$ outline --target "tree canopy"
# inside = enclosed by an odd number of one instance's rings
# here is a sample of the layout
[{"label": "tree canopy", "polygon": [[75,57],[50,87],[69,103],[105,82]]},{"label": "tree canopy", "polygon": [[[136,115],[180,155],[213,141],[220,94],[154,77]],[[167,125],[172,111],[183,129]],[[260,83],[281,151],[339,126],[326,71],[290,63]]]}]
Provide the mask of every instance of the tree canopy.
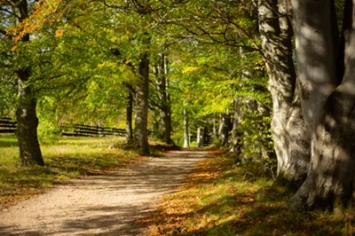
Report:
[{"label": "tree canopy", "polygon": [[353,201],[353,122],[353,95],[354,3],[350,0],[327,1],[321,6],[310,0],[286,1],[160,0],[95,0],[91,1],[43,0],[1,0],[0,5],[0,110],[2,116],[9,116],[17,120],[21,163],[44,165],[37,136],[38,131],[41,141],[58,131],[61,123],[89,123],[97,125],[106,124],[127,129],[127,142],[149,155],[148,130],[157,138],[167,143],[181,145],[196,134],[196,130],[202,127],[213,139],[214,144],[222,146],[231,151],[242,161],[259,161],[264,163],[280,182],[296,186],[299,190],[289,203],[291,207],[309,209],[317,206],[318,199],[323,201],[320,207],[333,207],[338,200],[345,206]]}]

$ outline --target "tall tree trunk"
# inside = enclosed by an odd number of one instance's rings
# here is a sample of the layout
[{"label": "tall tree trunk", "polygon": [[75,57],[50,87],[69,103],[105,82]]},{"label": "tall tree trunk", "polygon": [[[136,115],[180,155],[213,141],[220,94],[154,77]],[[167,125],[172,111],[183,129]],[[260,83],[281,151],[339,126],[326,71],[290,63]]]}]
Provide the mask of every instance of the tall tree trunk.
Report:
[{"label": "tall tree trunk", "polygon": [[218,138],[218,134],[216,122],[216,119],[213,119],[213,126],[212,130],[213,136],[212,138],[214,139]]},{"label": "tall tree trunk", "polygon": [[32,90],[32,86],[26,86],[25,84],[28,79],[30,74],[29,69],[25,69],[17,72],[18,78],[18,106],[16,111],[17,123],[17,136],[19,145],[20,155],[21,164],[25,166],[35,164],[43,166],[44,164],[38,140],[37,130],[38,124],[38,119],[36,115],[36,98],[35,98]]},{"label": "tall tree trunk", "polygon": [[133,94],[131,90],[128,90],[127,94],[126,103],[127,101],[126,108],[126,143],[128,144],[132,144],[133,142],[133,128],[132,124],[133,106]]},{"label": "tall tree trunk", "polygon": [[161,125],[163,141],[168,144],[172,144],[173,142],[171,138],[171,112],[170,99],[170,95],[167,90],[168,86],[167,75],[167,60],[164,54],[160,54],[159,62],[160,62],[158,77],[159,77],[159,90],[161,105]]},{"label": "tall tree trunk", "polygon": [[[36,106],[37,104],[32,84],[27,84],[29,80],[31,73],[31,69],[28,67],[20,69],[16,72],[18,79],[18,104],[16,112],[17,122],[17,136],[19,145],[21,165],[31,165],[35,164],[43,166],[44,162],[41,152],[37,134],[38,120],[36,113]],[[28,5],[26,0],[20,0],[15,4],[15,11],[18,18],[18,23],[20,23],[28,17]],[[29,34],[26,34],[22,37],[21,42],[25,43],[30,41],[30,37]]]},{"label": "tall tree trunk", "polygon": [[292,58],[291,25],[289,20],[286,16],[288,5],[288,0],[258,0],[259,23],[259,27],[262,43],[262,50],[269,78],[269,89],[272,96],[273,108],[272,121],[271,126],[278,166],[277,167],[278,178],[297,183],[302,182],[306,176],[310,158],[309,151],[309,140],[307,135],[303,133],[307,131],[304,125],[304,121],[300,109],[300,103],[296,94],[296,77],[295,70]]},{"label": "tall tree trunk", "polygon": [[[312,146],[311,150],[312,156],[308,175],[306,180],[290,201],[289,206],[294,209],[310,209],[314,207],[336,207],[337,202],[341,206],[345,206],[350,203],[354,203],[355,189],[354,180],[355,174],[355,113],[354,109],[355,105],[355,26],[355,1],[348,0],[346,6],[352,10],[346,14],[344,22],[350,22],[345,29],[346,36],[345,40],[346,44],[344,57],[345,67],[344,76],[340,79],[336,65],[339,65],[336,56],[337,43],[334,34],[335,30],[330,26],[334,27],[334,3],[327,1],[320,4],[310,0],[301,2],[293,0],[297,46],[297,58],[299,66],[299,72],[302,84],[302,105],[303,111],[311,127]],[[342,81],[340,85],[334,90],[334,85],[338,83]],[[317,10],[312,12],[312,8]]]},{"label": "tall tree trunk", "polygon": [[242,143],[241,139],[243,134],[242,135],[239,131],[240,117],[239,111],[240,103],[238,98],[235,98],[234,101],[234,108],[233,127],[231,133],[232,137],[231,138],[231,147],[230,152],[232,152],[238,155],[241,153]]},{"label": "tall tree trunk", "polygon": [[139,77],[137,81],[136,88],[136,106],[135,129],[135,134],[134,141],[135,139],[135,144],[143,153],[148,155],[150,153],[149,149],[148,138],[148,132],[147,128],[148,122],[148,107],[149,85],[149,62],[148,53],[144,53],[141,55],[141,59],[139,63]]},{"label": "tall tree trunk", "polygon": [[183,111],[183,122],[184,130],[183,139],[184,141],[183,146],[184,148],[188,148],[190,147],[189,132],[189,118],[188,113],[186,108],[184,108]]},{"label": "tall tree trunk", "polygon": [[205,142],[206,128],[204,127],[198,127],[197,132],[197,144],[198,148],[203,148],[205,144]]},{"label": "tall tree trunk", "polygon": [[286,180],[290,184],[299,187],[306,178],[307,176],[311,156],[310,151],[310,138],[308,134],[308,127],[305,123],[302,113],[301,104],[298,94],[298,89],[299,85],[297,85],[296,91],[296,95],[292,104],[287,114],[288,117],[286,121],[285,131],[286,131],[285,137],[287,150],[285,152],[284,161],[282,166],[279,166],[278,179],[280,181]]},{"label": "tall tree trunk", "polygon": [[221,141],[221,146],[225,146],[228,144],[229,136],[229,132],[232,125],[231,122],[230,115],[228,114],[225,114],[221,115],[221,121],[218,133],[219,137],[219,138]]}]

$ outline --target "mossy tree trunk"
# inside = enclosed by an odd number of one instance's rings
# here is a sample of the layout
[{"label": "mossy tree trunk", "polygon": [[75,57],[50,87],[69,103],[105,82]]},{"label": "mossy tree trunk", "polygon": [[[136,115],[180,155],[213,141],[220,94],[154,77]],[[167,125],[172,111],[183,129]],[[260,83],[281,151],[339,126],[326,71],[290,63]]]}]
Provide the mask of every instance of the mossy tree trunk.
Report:
[{"label": "mossy tree trunk", "polygon": [[[17,125],[17,132],[16,132],[18,140],[21,164],[25,166],[30,165],[44,165],[44,161],[42,156],[37,134],[38,120],[36,113],[36,107],[37,103],[33,85],[30,84],[31,68],[27,66],[23,66],[23,68],[18,69],[16,72],[18,80],[18,102],[16,111]],[[15,1],[14,6],[18,24],[19,24],[29,17],[29,7],[26,0]],[[29,43],[30,39],[30,34],[26,34],[19,40],[23,43]]]}]

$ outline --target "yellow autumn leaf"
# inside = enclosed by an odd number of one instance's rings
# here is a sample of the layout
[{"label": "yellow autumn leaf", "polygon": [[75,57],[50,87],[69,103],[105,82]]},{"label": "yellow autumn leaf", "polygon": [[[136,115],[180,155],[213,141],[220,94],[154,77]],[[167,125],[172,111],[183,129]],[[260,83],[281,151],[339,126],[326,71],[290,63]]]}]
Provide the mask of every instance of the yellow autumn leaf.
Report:
[{"label": "yellow autumn leaf", "polygon": [[17,45],[14,45],[11,49],[12,53],[13,52],[17,49]]},{"label": "yellow autumn leaf", "polygon": [[55,38],[59,38],[63,36],[63,30],[61,29],[59,29],[55,31]]},{"label": "yellow autumn leaf", "polygon": [[190,73],[198,70],[200,68],[196,67],[186,66],[188,67],[184,67],[182,71],[185,75],[185,73]]}]

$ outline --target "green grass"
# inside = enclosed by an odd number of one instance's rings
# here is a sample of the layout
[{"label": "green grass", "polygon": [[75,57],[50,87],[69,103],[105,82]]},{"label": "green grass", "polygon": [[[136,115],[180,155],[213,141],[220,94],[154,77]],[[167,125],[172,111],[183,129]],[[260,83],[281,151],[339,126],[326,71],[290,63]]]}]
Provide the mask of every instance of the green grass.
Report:
[{"label": "green grass", "polygon": [[16,137],[12,135],[8,135],[4,136],[0,136],[0,147],[13,147],[18,145],[18,143]]},{"label": "green grass", "polygon": [[305,213],[287,211],[285,205],[289,196],[285,195],[286,190],[279,187],[273,186],[273,181],[263,176],[251,172],[250,166],[237,165],[234,158],[222,156],[209,159],[199,165],[196,173],[189,176],[189,180],[174,193],[165,197],[157,210],[140,222],[151,228],[151,235],[247,235],[321,235],[349,235],[349,225],[353,224],[350,219],[347,227],[344,218],[321,212]]},{"label": "green grass", "polygon": [[15,136],[0,136],[0,207],[16,202],[19,199],[24,199],[41,192],[45,189],[51,187],[56,183],[80,176],[112,169],[130,163],[138,158],[137,152],[128,150],[118,149],[108,149],[109,145],[113,143],[123,143],[124,139],[115,137],[101,138],[59,138],[58,142],[54,144],[45,144],[41,145],[42,154],[46,165],[43,167],[38,166],[28,167],[20,167],[19,152],[17,142]]}]

